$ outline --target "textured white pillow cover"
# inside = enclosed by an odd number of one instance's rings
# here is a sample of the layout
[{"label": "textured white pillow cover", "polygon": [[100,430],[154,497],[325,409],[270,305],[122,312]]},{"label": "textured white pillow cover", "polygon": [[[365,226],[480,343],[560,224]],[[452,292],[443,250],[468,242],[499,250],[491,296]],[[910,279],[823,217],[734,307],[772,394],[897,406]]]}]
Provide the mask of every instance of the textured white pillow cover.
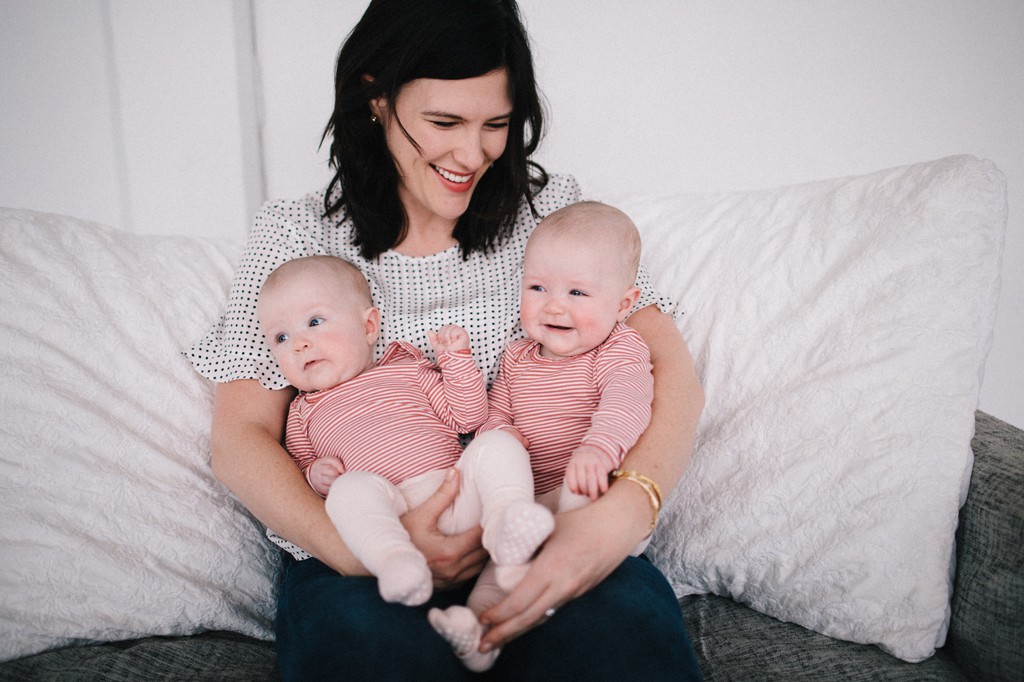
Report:
[{"label": "textured white pillow cover", "polygon": [[[1005,181],[990,163],[959,157],[869,175],[760,192],[711,196],[628,197],[614,202],[632,214],[645,235],[645,258],[659,286],[687,305],[681,321],[708,396],[693,464],[667,507],[652,550],[679,594],[709,592],[728,595],[771,615],[841,638],[877,644],[908,661],[926,657],[944,634],[950,559],[960,491],[969,472],[970,441],[983,361],[991,339],[1005,211]],[[225,629],[270,638],[277,561],[260,528],[211,476],[207,459],[211,388],[179,354],[221,313],[239,246],[188,238],[131,236],[71,218],[0,208],[0,537],[6,562],[0,577],[0,661],[82,641]]]},{"label": "textured white pillow cover", "polygon": [[0,208],[0,526],[4,560],[0,578],[0,661],[75,642],[192,633],[208,629],[232,630],[267,639],[272,636],[277,558],[257,525],[212,476],[209,467],[209,430],[212,384],[198,376],[179,352],[206,331],[222,310],[239,247],[195,239],[124,234],[73,218]]},{"label": "textured white pillow cover", "polygon": [[951,589],[950,569],[959,506],[971,469],[970,447],[983,367],[993,334],[1006,213],[1005,179],[991,163],[968,157],[954,157],[870,174],[772,190],[716,196],[627,197],[618,203],[642,228],[645,258],[658,286],[681,299],[686,313],[680,321],[708,397],[691,467],[666,507],[652,553],[678,594],[709,593],[729,596],[762,612],[838,638],[876,645],[907,661],[921,661],[945,640]]}]

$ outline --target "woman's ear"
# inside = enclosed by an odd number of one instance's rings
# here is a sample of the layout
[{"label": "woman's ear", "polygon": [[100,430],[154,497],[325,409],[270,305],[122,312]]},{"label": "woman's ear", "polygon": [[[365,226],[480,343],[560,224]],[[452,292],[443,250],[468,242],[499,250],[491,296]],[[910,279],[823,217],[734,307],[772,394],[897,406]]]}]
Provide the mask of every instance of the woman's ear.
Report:
[{"label": "woman's ear", "polygon": [[[387,99],[382,96],[370,100],[368,104],[372,115],[381,122],[384,118],[384,114],[387,109]],[[366,85],[370,84],[374,82],[374,78],[368,74],[364,74],[362,77],[363,84]]]},{"label": "woman's ear", "polygon": [[620,302],[620,306],[618,316],[618,322],[624,321],[638,300],[641,292],[638,286],[631,286],[624,294]]},{"label": "woman's ear", "polygon": [[372,115],[377,121],[381,121],[385,120],[385,111],[387,110],[386,101],[383,97],[381,98],[377,98],[369,102],[369,107]]}]

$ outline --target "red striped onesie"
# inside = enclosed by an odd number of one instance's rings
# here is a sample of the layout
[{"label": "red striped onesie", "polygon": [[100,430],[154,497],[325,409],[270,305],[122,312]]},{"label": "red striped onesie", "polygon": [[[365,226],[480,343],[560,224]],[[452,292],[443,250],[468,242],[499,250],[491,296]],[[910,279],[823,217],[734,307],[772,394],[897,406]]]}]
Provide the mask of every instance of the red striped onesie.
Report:
[{"label": "red striped onesie", "polygon": [[486,417],[488,406],[484,380],[469,351],[440,353],[438,365],[431,363],[419,349],[404,341],[392,342],[375,366],[343,384],[327,390],[298,395],[291,404],[286,429],[286,448],[304,474],[318,457],[329,456],[338,457],[347,471],[367,471],[379,474],[394,484],[426,472],[451,467],[462,453],[458,434],[472,432]]},{"label": "red striped onesie", "polygon": [[528,440],[536,496],[561,486],[569,459],[576,448],[584,443],[601,448],[613,466],[618,466],[626,453],[635,443],[650,422],[653,385],[649,350],[640,335],[630,327],[619,323],[603,343],[588,352],[567,359],[553,360],[541,356],[539,343],[528,339],[511,342],[502,354],[499,373],[490,391],[488,418],[477,432],[501,428],[515,428]]}]

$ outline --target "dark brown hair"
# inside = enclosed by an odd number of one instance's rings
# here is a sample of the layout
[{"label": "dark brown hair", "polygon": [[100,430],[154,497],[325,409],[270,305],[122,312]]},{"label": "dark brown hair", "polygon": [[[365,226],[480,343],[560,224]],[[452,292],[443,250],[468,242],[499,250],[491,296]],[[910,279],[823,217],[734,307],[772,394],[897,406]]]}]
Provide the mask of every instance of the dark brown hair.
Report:
[{"label": "dark brown hair", "polygon": [[543,168],[530,160],[543,134],[543,113],[525,28],[514,0],[373,0],[340,49],[335,74],[335,106],[322,138],[330,140],[330,163],[335,172],[325,197],[325,215],[332,215],[345,208],[355,227],[354,241],[365,258],[373,258],[401,242],[407,231],[407,216],[398,195],[399,173],[387,147],[382,126],[371,122],[370,102],[381,97],[392,103],[406,83],[421,78],[455,80],[480,76],[500,68],[506,69],[513,108],[506,148],[478,182],[466,212],[458,220],[453,234],[466,258],[473,251],[488,251],[511,233],[521,202],[525,199],[533,211],[532,198],[549,180]]}]

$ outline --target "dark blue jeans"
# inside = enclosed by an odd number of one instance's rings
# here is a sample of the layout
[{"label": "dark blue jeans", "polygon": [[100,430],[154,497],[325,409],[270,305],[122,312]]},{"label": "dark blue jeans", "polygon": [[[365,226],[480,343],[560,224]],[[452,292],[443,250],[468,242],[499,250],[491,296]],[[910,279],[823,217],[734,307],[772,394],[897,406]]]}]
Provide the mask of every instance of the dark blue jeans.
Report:
[{"label": "dark blue jeans", "polygon": [[430,607],[465,603],[470,587],[436,594],[423,608],[385,603],[378,594],[375,578],[343,577],[315,559],[298,562],[286,555],[277,615],[277,649],[284,680],[421,680],[589,680],[700,680],[700,671],[675,598],[664,576],[644,558],[630,557],[599,586],[580,598],[562,606],[553,618],[505,646],[492,671],[481,675],[467,672],[445,641],[432,630],[425,615]]}]

